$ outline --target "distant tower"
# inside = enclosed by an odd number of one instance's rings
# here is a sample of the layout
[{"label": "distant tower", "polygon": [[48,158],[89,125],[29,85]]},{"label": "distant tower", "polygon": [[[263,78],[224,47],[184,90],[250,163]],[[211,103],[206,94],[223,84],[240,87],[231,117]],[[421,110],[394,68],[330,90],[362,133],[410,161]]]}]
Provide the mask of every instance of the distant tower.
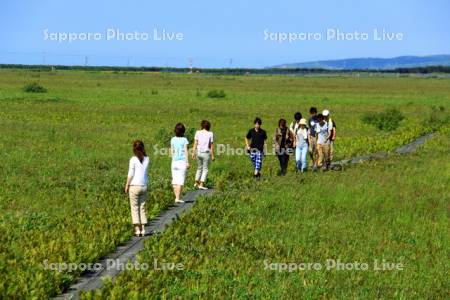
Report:
[{"label": "distant tower", "polygon": [[229,63],[229,68],[232,68],[233,60],[233,58],[230,58]]},{"label": "distant tower", "polygon": [[88,64],[88,56],[85,56],[84,66],[87,66]]}]

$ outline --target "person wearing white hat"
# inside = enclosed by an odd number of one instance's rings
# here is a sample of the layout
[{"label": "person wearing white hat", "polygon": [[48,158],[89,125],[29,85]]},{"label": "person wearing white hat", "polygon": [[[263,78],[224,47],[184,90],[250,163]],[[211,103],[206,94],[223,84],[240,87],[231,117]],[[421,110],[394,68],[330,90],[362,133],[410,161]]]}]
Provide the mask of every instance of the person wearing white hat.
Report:
[{"label": "person wearing white hat", "polygon": [[324,117],[326,122],[327,122],[329,130],[330,130],[330,163],[333,159],[334,149],[334,141],[336,137],[336,125],[335,121],[330,118],[330,111],[326,109],[324,110],[323,110],[322,114]]},{"label": "person wearing white hat", "polygon": [[317,141],[317,148],[318,156],[317,167],[324,170],[328,170],[330,166],[330,131],[328,127],[328,123],[325,120],[323,114],[319,114],[317,117],[319,121],[316,125],[315,130]]},{"label": "person wearing white hat", "polygon": [[295,155],[297,170],[302,173],[306,170],[307,166],[307,162],[308,144],[309,131],[307,127],[307,123],[306,119],[302,118],[299,122],[299,126],[295,132]]}]

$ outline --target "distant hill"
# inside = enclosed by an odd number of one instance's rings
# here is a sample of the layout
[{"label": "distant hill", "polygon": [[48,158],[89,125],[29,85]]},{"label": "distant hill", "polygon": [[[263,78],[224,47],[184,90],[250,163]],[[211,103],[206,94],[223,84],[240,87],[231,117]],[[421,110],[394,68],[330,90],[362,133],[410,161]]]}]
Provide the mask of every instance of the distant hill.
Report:
[{"label": "distant hill", "polygon": [[328,60],[297,63],[290,63],[269,67],[272,68],[285,68],[289,69],[294,68],[316,68],[340,70],[353,69],[369,69],[386,70],[400,68],[426,67],[429,66],[450,66],[450,55],[431,55],[429,56],[403,56],[392,58],[355,58],[335,60]]}]

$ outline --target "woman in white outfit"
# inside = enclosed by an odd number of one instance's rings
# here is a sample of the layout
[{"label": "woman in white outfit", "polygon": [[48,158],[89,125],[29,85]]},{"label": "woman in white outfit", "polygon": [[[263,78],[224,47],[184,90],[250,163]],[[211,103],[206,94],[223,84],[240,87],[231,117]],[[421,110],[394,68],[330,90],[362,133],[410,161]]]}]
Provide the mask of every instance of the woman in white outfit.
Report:
[{"label": "woman in white outfit", "polygon": [[214,161],[213,134],[210,130],[211,125],[209,121],[203,120],[201,123],[201,130],[196,131],[194,141],[192,157],[193,159],[197,158],[197,170],[195,178],[195,183],[194,187],[204,190],[208,190],[204,185],[207,178],[210,160]]},{"label": "woman in white outfit", "polygon": [[147,222],[145,207],[145,203],[147,198],[148,170],[149,164],[149,158],[146,153],[143,141],[137,140],[133,144],[133,148],[134,156],[130,159],[127,179],[125,187],[125,193],[129,193],[132,221],[133,222],[136,236],[145,236],[145,225]]},{"label": "woman in white outfit", "polygon": [[296,144],[295,153],[297,171],[303,172],[306,171],[307,165],[307,155],[309,147],[309,131],[307,127],[306,128],[307,123],[306,119],[302,118],[299,123],[299,127],[296,129],[295,136],[295,146]]},{"label": "woman in white outfit", "polygon": [[184,136],[185,131],[185,127],[182,123],[178,123],[175,127],[175,136],[171,140],[170,153],[172,157],[171,172],[172,170],[172,181],[173,189],[175,196],[175,203],[181,203],[185,202],[181,199],[182,188],[184,184],[186,175],[187,168],[189,167],[188,156],[188,146],[189,142]]}]

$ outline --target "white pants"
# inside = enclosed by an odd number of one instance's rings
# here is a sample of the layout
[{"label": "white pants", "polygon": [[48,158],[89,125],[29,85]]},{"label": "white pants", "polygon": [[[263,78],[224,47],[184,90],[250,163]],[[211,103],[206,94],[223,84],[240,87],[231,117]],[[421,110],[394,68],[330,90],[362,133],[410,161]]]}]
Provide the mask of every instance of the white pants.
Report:
[{"label": "white pants", "polygon": [[176,161],[172,161],[171,169],[172,173],[172,185],[179,185],[183,186],[185,181],[187,167],[186,162],[185,160],[178,160]]},{"label": "white pants", "polygon": [[199,152],[197,156],[197,170],[195,178],[196,182],[197,181],[205,182],[207,177],[209,164],[211,156],[209,152]]}]

